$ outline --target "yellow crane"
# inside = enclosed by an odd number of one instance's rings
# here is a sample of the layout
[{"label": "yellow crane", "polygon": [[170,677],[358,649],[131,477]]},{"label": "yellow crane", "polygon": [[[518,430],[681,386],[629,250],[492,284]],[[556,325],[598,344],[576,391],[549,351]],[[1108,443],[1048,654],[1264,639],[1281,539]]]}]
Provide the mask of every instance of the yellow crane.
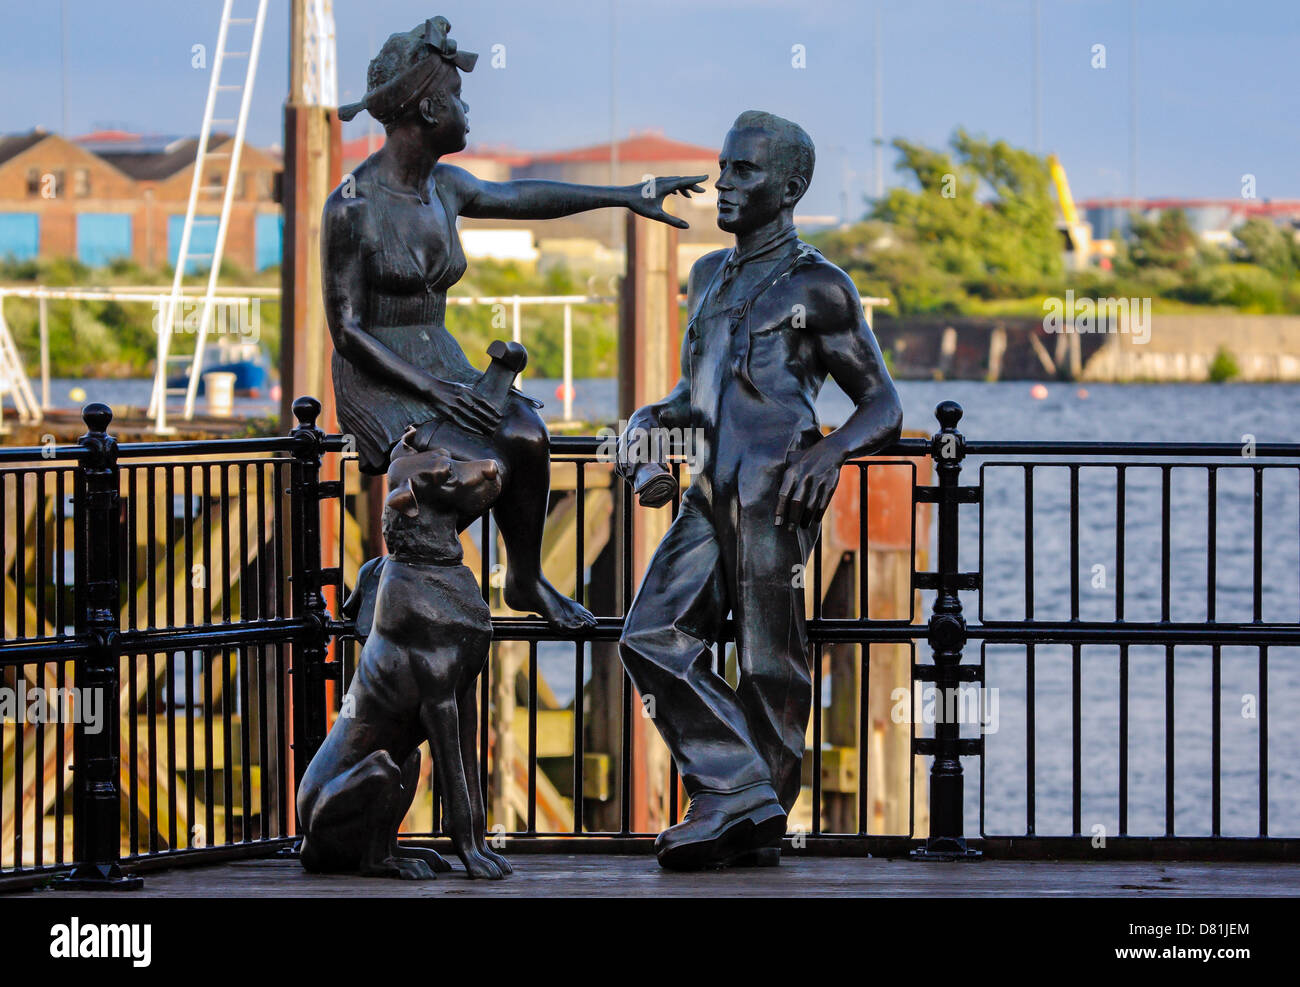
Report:
[{"label": "yellow crane", "polygon": [[1057,225],[1064,237],[1067,268],[1078,269],[1086,266],[1090,263],[1094,250],[1090,224],[1080,219],[1063,166],[1056,155],[1050,154],[1047,159],[1049,170],[1057,195],[1061,218]]}]

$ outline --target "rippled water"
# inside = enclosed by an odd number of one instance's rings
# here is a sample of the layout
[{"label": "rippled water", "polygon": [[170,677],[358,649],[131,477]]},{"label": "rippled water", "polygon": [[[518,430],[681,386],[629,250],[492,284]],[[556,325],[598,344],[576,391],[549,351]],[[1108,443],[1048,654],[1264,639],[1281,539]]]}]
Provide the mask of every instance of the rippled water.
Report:
[{"label": "rippled water", "polygon": [[[960,426],[968,438],[1239,442],[1249,433],[1259,442],[1294,441],[1300,386],[1089,385],[1086,399],[1071,385],[1050,386],[1047,400],[1032,400],[1027,383],[901,383],[908,427],[931,429],[933,403],[946,397],[960,401],[967,412]],[[1221,650],[1221,824],[1224,835],[1259,834],[1261,702],[1267,686],[1267,818],[1271,835],[1300,833],[1300,723],[1293,712],[1300,697],[1300,648],[1272,647],[1263,663],[1258,649],[1234,647]],[[1206,468],[1175,468],[1170,471],[1169,614],[1174,621],[1204,621],[1212,601],[1219,621],[1250,621],[1254,615],[1254,477],[1247,460],[1217,469],[1215,573],[1209,575],[1209,494]],[[1098,644],[1080,649],[1081,832],[1118,831],[1120,648]],[[1210,647],[1179,646],[1175,651],[1173,688],[1175,833],[1203,836],[1211,832],[1212,723],[1215,704]],[[1156,836],[1165,832],[1166,665],[1164,647],[1129,648],[1128,833]],[[1026,832],[1026,647],[989,646],[986,685],[998,689],[997,731],[986,739],[986,833]],[[1036,832],[1061,835],[1072,831],[1072,648],[1040,645],[1035,654]],[[984,618],[1017,619],[1026,615],[1024,470],[984,463]],[[1260,552],[1260,610],[1263,621],[1300,621],[1300,476],[1293,466],[1263,470]],[[1115,468],[1092,466],[1079,470],[1078,615],[1083,620],[1110,621],[1117,616],[1117,489]],[[1126,470],[1123,614],[1129,621],[1161,619],[1162,470],[1147,465]],[[1070,618],[1069,469],[1038,467],[1034,473],[1034,617],[1059,620]],[[975,568],[980,549],[977,508],[963,508],[962,567]],[[978,761],[968,759],[968,821],[978,814]],[[963,483],[980,483],[980,460],[971,458],[963,471]],[[979,595],[963,594],[969,618],[978,615]]]}]

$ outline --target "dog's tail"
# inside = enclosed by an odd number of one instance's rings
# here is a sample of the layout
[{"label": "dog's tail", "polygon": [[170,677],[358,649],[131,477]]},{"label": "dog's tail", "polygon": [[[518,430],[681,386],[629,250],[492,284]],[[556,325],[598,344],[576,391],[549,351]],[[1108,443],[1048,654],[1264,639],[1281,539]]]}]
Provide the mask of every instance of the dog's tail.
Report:
[{"label": "dog's tail", "polygon": [[359,570],[355,586],[341,608],[344,618],[354,622],[357,636],[363,643],[370,633],[373,623],[380,578],[388,556],[382,555],[367,561]]}]

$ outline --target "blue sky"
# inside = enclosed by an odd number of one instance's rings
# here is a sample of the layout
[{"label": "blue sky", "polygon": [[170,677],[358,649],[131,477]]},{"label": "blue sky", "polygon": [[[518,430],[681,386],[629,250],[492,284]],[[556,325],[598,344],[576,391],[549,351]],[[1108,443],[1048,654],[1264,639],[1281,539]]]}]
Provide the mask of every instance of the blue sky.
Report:
[{"label": "blue sky", "polygon": [[[747,108],[767,109],[803,123],[819,148],[818,172],[804,205],[809,213],[837,213],[845,189],[855,206],[871,186],[875,0],[680,0],[595,2],[335,0],[341,97],[357,98],[372,51],[387,35],[441,12],[461,45],[484,56],[464,87],[471,106],[472,141],[549,150],[607,140],[611,121],[611,37],[617,52],[613,102],[619,131],[655,129],[680,139],[716,146],[736,113]],[[1254,174],[1260,198],[1300,198],[1300,3],[1295,0],[1137,0],[1138,190],[1143,195],[1224,197],[1240,194],[1243,174]],[[1025,146],[1033,145],[1031,0],[881,0],[884,134],[938,145],[959,126]],[[207,73],[191,68],[191,46],[215,43],[220,0],[66,0],[67,124],[73,134],[108,125],[159,133],[194,133],[201,122]],[[1041,0],[1043,149],[1061,155],[1077,198],[1128,193],[1130,0]],[[59,0],[0,0],[0,133],[62,125]],[[272,0],[249,139],[267,145],[281,140],[281,105],[287,85],[287,1]],[[505,45],[505,68],[492,69],[489,54],[495,44]],[[1091,67],[1095,44],[1106,45],[1106,68]],[[806,68],[792,68],[792,46],[804,45]],[[886,152],[886,185],[895,181],[892,152]],[[235,12],[256,10],[255,0],[236,0]],[[364,134],[365,123],[355,123],[344,134]]]}]

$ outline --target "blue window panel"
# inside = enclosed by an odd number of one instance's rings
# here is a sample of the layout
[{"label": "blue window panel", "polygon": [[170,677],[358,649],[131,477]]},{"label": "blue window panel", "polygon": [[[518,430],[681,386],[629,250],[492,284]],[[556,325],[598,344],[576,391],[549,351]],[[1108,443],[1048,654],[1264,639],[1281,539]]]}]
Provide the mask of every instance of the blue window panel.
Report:
[{"label": "blue window panel", "polygon": [[255,221],[255,264],[258,271],[281,264],[282,259],[282,248],[284,220],[282,214],[259,214]]},{"label": "blue window panel", "polygon": [[[217,231],[219,216],[205,216],[195,215],[188,252],[189,257],[186,267],[186,274],[211,268],[211,256],[215,249]],[[168,226],[168,253],[169,263],[174,267],[177,263],[184,226],[185,218],[184,214],[169,215]]]},{"label": "blue window panel", "polygon": [[39,251],[39,216],[34,213],[0,213],[0,259],[27,260],[36,257]]},{"label": "blue window panel", "polygon": [[132,223],[130,214],[113,213],[109,214],[78,214],[77,219],[77,256],[82,263],[92,267],[104,266],[116,259],[132,257]]}]

